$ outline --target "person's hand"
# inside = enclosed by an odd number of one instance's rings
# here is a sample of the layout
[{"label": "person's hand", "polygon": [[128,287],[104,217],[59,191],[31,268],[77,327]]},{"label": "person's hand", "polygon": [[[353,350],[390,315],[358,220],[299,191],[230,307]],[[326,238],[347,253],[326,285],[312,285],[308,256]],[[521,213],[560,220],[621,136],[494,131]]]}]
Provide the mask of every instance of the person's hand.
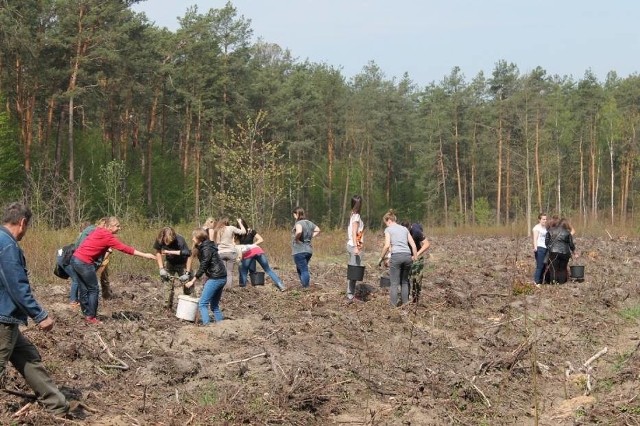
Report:
[{"label": "person's hand", "polygon": [[184,283],[190,280],[191,276],[191,273],[189,272],[185,272],[184,274],[179,277],[179,280]]},{"label": "person's hand", "polygon": [[49,331],[53,328],[54,322],[52,318],[48,316],[45,319],[38,323],[39,328],[44,331]]},{"label": "person's hand", "polygon": [[159,271],[161,278],[169,278],[169,274],[165,268],[161,268]]},{"label": "person's hand", "polygon": [[193,286],[196,279],[195,277],[193,278],[189,281],[184,284],[185,287],[190,288]]}]

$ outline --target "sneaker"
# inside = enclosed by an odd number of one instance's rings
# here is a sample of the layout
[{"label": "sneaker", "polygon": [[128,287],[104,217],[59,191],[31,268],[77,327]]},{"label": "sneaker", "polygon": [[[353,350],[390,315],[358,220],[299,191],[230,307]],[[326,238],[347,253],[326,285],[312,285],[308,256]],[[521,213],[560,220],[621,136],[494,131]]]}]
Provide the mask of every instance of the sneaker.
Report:
[{"label": "sneaker", "polygon": [[100,325],[103,323],[95,317],[88,316],[86,317],[85,318],[85,323],[92,325]]}]

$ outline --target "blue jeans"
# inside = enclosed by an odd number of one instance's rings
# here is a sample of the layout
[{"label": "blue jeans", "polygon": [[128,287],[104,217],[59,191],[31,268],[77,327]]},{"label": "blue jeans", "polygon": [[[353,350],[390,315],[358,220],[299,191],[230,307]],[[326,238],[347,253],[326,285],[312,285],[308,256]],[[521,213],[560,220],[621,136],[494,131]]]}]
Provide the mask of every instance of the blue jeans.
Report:
[{"label": "blue jeans", "polygon": [[71,282],[71,286],[69,298],[69,302],[73,303],[74,302],[79,302],[79,289],[78,278],[73,268],[70,264],[65,266],[58,262],[60,266],[69,276]]},{"label": "blue jeans", "polygon": [[303,288],[308,288],[310,284],[310,275],[308,265],[312,257],[312,253],[305,252],[301,253],[293,254],[293,259],[296,266],[296,269],[301,282]]},{"label": "blue jeans", "polygon": [[538,247],[535,253],[536,267],[534,274],[534,283],[541,284],[543,280],[543,276],[545,267],[544,259],[547,252],[547,248],[542,247]]},{"label": "blue jeans", "polygon": [[268,260],[265,254],[259,254],[247,259],[243,259],[240,265],[239,271],[240,273],[240,286],[243,287],[246,285],[247,275],[251,268],[251,264],[256,262],[260,264],[264,271],[268,274],[275,284],[280,290],[284,290],[284,285],[282,281],[278,275],[271,269],[269,265]]},{"label": "blue jeans", "polygon": [[[255,258],[251,258],[251,260],[248,269],[249,274],[252,274],[256,272],[256,262]],[[245,286],[246,284],[246,273],[243,281],[242,272],[241,268],[239,266],[239,278],[240,286]]]},{"label": "blue jeans", "polygon": [[219,307],[219,303],[225,286],[227,281],[226,277],[212,279],[210,277],[205,283],[199,301],[199,306],[200,314],[203,325],[207,325],[211,322],[208,310],[210,307],[214,315],[215,322],[223,321],[224,317]]},{"label": "blue jeans", "polygon": [[94,263],[86,263],[78,259],[74,256],[71,260],[71,265],[77,277],[80,291],[80,303],[83,315],[90,317],[96,317],[98,308],[98,297],[99,293],[98,280]]}]

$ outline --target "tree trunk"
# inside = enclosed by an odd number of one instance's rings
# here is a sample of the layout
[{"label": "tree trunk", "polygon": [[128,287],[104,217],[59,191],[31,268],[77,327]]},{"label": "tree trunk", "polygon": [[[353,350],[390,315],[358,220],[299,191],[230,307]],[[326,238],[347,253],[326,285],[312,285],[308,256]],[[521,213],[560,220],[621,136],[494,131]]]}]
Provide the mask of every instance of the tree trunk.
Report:
[{"label": "tree trunk", "polygon": [[505,172],[506,176],[505,195],[505,219],[504,223],[509,223],[510,219],[511,197],[511,172],[512,174],[511,165],[511,161],[510,136],[507,139],[506,162],[506,168]]},{"label": "tree trunk", "polygon": [[197,144],[195,151],[196,156],[195,163],[195,183],[194,187],[195,193],[195,204],[194,208],[195,214],[195,218],[198,219],[200,218],[200,191],[201,159],[202,155],[201,154],[201,144]]},{"label": "tree trunk", "polygon": [[439,141],[439,153],[438,164],[440,171],[441,182],[443,193],[443,204],[445,225],[447,227],[449,223],[448,218],[448,200],[446,180],[446,174],[444,161],[444,157],[442,136],[440,136]]},{"label": "tree trunk", "polygon": [[589,127],[590,131],[589,146],[589,179],[590,202],[591,217],[596,220],[598,215],[597,208],[597,165],[596,126],[593,122]]},{"label": "tree trunk", "polygon": [[57,182],[60,176],[62,164],[62,150],[64,143],[63,134],[64,136],[63,125],[64,125],[65,113],[64,109],[61,105],[58,121],[56,134],[55,151],[54,176]]},{"label": "tree trunk", "polygon": [[[335,143],[332,124],[331,125],[331,120],[329,117],[328,127],[327,142],[328,178],[328,216],[330,223],[334,215],[332,209],[333,204],[332,202],[333,192],[332,193],[333,186],[333,176],[335,149]],[[337,226],[341,226],[342,221],[341,223]]]},{"label": "tree trunk", "polygon": [[458,126],[457,121],[454,128],[454,137],[455,157],[455,161],[457,184],[459,203],[459,213],[462,221],[465,223],[464,215],[463,198],[461,171],[460,161],[459,156],[459,139]]},{"label": "tree trunk", "polygon": [[583,139],[581,136],[579,146],[579,151],[580,159],[579,174],[580,178],[579,179],[580,201],[580,208],[582,219],[583,225],[586,225],[587,219],[587,210],[585,189],[584,168],[584,156],[583,143]]},{"label": "tree trunk", "polygon": [[475,193],[477,166],[476,162],[477,144],[478,146],[477,137],[478,125],[474,124],[472,143],[471,168],[471,186],[470,191],[471,201],[471,214],[475,221],[476,214],[475,207]]},{"label": "tree trunk", "polygon": [[20,134],[24,149],[24,165],[25,171],[28,175],[31,170],[31,148],[33,140],[33,132],[32,127],[35,105],[35,100],[34,95],[29,92],[31,88],[25,87],[26,85],[23,81],[23,65],[19,58],[15,62],[16,82],[16,99],[15,104],[17,117],[20,124]]},{"label": "tree trunk", "polygon": [[501,210],[502,196],[501,192],[502,186],[502,166],[503,168],[502,160],[503,132],[503,127],[502,117],[499,118],[498,133],[498,137],[497,176],[497,181],[496,212],[496,225],[500,226],[501,216]]},{"label": "tree trunk", "polygon": [[536,124],[534,155],[534,163],[536,178],[537,200],[538,212],[543,212],[543,204],[542,197],[543,193],[542,186],[542,180],[540,167],[540,157],[539,153],[540,147],[540,120],[539,109],[537,109]]}]

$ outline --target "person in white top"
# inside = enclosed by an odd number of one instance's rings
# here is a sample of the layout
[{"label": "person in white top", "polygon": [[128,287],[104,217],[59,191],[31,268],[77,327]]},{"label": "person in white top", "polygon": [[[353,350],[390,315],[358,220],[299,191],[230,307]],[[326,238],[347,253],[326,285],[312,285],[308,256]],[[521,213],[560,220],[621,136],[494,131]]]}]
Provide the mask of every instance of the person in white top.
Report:
[{"label": "person in white top", "polygon": [[238,227],[230,225],[230,222],[228,218],[223,218],[216,222],[213,232],[213,241],[217,244],[219,257],[223,262],[227,271],[226,284],[227,288],[230,288],[232,284],[233,271],[233,267],[238,257],[238,253],[236,250],[234,240],[235,235],[242,235],[246,234],[246,230],[240,218],[237,219]]},{"label": "person in white top", "polygon": [[536,268],[534,274],[534,280],[535,284],[541,284],[543,279],[545,264],[545,257],[547,252],[547,248],[545,243],[545,239],[547,232],[547,216],[542,213],[538,215],[539,223],[534,226],[532,230],[533,232],[533,250],[536,263]]},{"label": "person in white top", "polygon": [[[349,260],[348,265],[353,265],[360,266],[362,261],[363,236],[364,224],[361,218],[360,214],[362,203],[362,197],[359,195],[354,195],[351,199],[351,212],[349,224],[347,231],[347,251],[349,255]],[[348,301],[354,301],[356,290],[356,280],[348,280],[347,287],[347,297]]]}]

